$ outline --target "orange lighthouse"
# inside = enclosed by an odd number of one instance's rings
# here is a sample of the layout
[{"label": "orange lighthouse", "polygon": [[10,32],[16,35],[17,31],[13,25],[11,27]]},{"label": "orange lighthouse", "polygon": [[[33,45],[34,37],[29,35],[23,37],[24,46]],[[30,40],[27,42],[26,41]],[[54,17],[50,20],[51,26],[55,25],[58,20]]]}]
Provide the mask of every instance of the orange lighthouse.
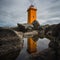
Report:
[{"label": "orange lighthouse", "polygon": [[28,13],[28,22],[29,24],[33,23],[34,19],[35,21],[37,17],[36,14],[37,9],[32,5],[31,5],[27,11]]},{"label": "orange lighthouse", "polygon": [[[28,23],[31,24],[36,20],[37,16],[36,15],[37,10],[32,4],[27,11],[28,13]],[[28,38],[28,51],[29,53],[33,53],[37,51],[37,42],[35,40],[34,42],[32,38]]]}]

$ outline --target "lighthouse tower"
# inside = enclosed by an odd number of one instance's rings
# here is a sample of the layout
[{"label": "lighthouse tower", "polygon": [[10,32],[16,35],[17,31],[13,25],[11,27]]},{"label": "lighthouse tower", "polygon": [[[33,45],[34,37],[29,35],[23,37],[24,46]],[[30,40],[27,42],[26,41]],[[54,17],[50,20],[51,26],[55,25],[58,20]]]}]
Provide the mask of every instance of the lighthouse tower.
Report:
[{"label": "lighthouse tower", "polygon": [[31,5],[27,11],[28,13],[28,22],[29,24],[33,23],[34,19],[35,21],[37,17],[36,14],[37,9],[32,5]]},{"label": "lighthouse tower", "polygon": [[[36,14],[37,10],[32,4],[28,9],[27,11],[28,13],[28,24],[32,24],[36,19],[37,18]],[[37,42],[32,39],[33,38],[28,38],[28,51],[29,53],[33,53],[37,51]]]}]

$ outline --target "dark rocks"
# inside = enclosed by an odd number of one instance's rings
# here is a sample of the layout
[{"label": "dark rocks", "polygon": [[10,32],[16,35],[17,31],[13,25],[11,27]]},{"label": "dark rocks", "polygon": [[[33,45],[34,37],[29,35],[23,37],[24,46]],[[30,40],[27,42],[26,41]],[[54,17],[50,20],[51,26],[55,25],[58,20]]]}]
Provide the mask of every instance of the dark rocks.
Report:
[{"label": "dark rocks", "polygon": [[25,23],[27,24],[18,24],[19,31],[24,32],[32,31],[33,29],[33,25],[29,24]]},{"label": "dark rocks", "polygon": [[54,27],[52,35],[55,37],[58,37],[60,34],[60,24],[58,24]]},{"label": "dark rocks", "polygon": [[20,40],[20,39],[13,30],[2,28],[0,28],[0,60],[15,60],[16,58],[19,54],[23,46],[23,42],[22,41],[24,40]]},{"label": "dark rocks", "polygon": [[33,21],[32,25],[35,27],[32,29],[36,30],[40,30],[41,28],[39,22],[35,20],[36,21]]},{"label": "dark rocks", "polygon": [[58,42],[54,41],[50,41],[49,46],[50,48],[54,49],[58,49],[59,47],[59,46]]},{"label": "dark rocks", "polygon": [[[38,53],[34,54],[31,56],[31,60],[60,60],[59,56],[60,57],[60,53],[59,53],[59,55],[57,55],[58,58],[56,59],[55,51],[51,49],[50,48],[46,49]],[[57,51],[60,52],[60,51]],[[60,49],[59,50],[60,50]]]}]

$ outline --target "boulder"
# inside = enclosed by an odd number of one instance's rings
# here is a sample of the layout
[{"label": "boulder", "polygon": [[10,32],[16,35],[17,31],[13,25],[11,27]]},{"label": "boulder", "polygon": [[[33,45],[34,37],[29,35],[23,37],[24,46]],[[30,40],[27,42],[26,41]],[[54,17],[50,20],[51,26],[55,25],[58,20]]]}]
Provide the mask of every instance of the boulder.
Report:
[{"label": "boulder", "polygon": [[23,47],[23,40],[21,40],[13,30],[2,28],[0,28],[0,60],[15,60],[19,54],[21,50]]}]

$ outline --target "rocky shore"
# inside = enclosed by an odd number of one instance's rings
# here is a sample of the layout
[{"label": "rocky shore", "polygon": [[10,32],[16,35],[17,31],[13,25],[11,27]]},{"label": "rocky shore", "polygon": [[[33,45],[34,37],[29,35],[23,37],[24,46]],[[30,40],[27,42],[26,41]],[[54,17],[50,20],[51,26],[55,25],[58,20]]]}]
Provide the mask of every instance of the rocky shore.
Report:
[{"label": "rocky shore", "polygon": [[17,36],[15,32],[9,29],[1,28],[0,29],[0,60],[15,60],[17,56],[18,56],[20,52],[23,47],[23,40],[22,40]]}]

